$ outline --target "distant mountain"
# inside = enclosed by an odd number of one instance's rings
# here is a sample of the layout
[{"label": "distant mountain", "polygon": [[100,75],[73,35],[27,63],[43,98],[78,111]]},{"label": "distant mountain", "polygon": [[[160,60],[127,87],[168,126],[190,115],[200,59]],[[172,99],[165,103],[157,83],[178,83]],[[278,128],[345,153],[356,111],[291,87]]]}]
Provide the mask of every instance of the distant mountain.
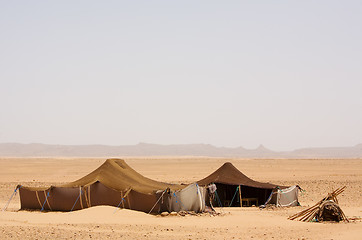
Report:
[{"label": "distant mountain", "polygon": [[135,145],[112,146],[104,145],[53,145],[34,143],[30,144],[8,143],[2,143],[0,146],[0,156],[3,157],[112,157],[135,156],[197,156],[220,157],[255,158],[362,158],[362,143],[352,147],[309,148],[304,148],[291,151],[278,152],[270,150],[261,145],[255,149],[246,149],[242,147],[233,148],[221,147],[217,147],[207,144],[183,144],[165,145],[142,143]]},{"label": "distant mountain", "polygon": [[318,148],[306,148],[298,149],[288,153],[289,154],[286,154],[296,158],[304,157],[302,158],[362,158],[362,144],[359,144],[353,147],[340,147]]}]

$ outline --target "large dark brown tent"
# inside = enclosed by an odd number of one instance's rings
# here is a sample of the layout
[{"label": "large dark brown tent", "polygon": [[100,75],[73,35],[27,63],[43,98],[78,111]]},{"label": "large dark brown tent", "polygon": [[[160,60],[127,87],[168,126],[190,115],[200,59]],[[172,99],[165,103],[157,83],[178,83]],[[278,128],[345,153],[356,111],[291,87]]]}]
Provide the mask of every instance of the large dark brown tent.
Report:
[{"label": "large dark brown tent", "polygon": [[159,212],[161,207],[161,201],[157,202],[163,192],[167,192],[181,190],[186,186],[181,185],[171,184],[155,181],[145,177],[138,173],[125,163],[125,161],[120,159],[108,159],[104,164],[86,176],[76,181],[58,186],[52,186],[47,188],[27,187],[19,185],[20,193],[21,209],[37,209],[66,211],[77,210],[93,206],[102,205],[120,206],[124,208],[148,212]]},{"label": "large dark brown tent", "polygon": [[[207,186],[213,183],[216,185],[217,189],[215,199],[213,200],[215,205],[228,206],[245,206],[256,205],[256,206],[264,204],[270,195],[273,189],[279,186],[267,183],[258,182],[251,179],[238,170],[231,162],[227,162],[214,172],[208,176],[201,180],[197,182],[201,186]],[[280,186],[278,187],[283,188],[285,187]]]}]

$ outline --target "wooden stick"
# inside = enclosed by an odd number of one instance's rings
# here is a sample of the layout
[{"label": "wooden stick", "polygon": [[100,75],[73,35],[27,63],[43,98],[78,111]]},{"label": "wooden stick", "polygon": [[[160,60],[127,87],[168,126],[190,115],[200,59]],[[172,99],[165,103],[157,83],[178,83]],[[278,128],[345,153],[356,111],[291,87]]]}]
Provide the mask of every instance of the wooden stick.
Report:
[{"label": "wooden stick", "polygon": [[240,207],[242,207],[242,200],[241,191],[241,187],[239,184],[239,193],[240,203]]},{"label": "wooden stick", "polygon": [[303,215],[308,212],[312,210],[310,209],[312,209],[318,206],[319,205],[318,203],[314,205],[313,206],[306,209],[293,215],[289,217],[289,219],[293,218],[294,219],[298,217],[299,216]]},{"label": "wooden stick", "polygon": [[314,216],[317,211],[319,211],[319,207],[316,207],[318,208],[312,209],[314,210],[310,212],[301,218],[300,221],[306,221],[308,219],[312,216]]},{"label": "wooden stick", "polygon": [[338,195],[343,192],[346,187],[346,186],[343,187],[334,191],[334,194],[337,195]]},{"label": "wooden stick", "polygon": [[333,200],[334,202],[338,204],[339,204],[338,201],[337,197],[335,196],[334,195]]},{"label": "wooden stick", "polygon": [[294,220],[295,219],[306,215],[313,211],[315,208],[309,208],[311,209],[307,209],[309,210],[302,213],[299,213],[294,216],[289,217],[290,220]]},{"label": "wooden stick", "polygon": [[346,216],[342,210],[343,209],[340,209],[342,216],[343,220],[349,222],[348,218]]},{"label": "wooden stick", "polygon": [[305,221],[309,222],[313,220],[313,219],[316,215],[316,214],[319,210],[320,209],[316,209]]},{"label": "wooden stick", "polygon": [[301,216],[300,220],[304,220],[302,219],[306,218],[312,214],[313,214],[314,211],[320,207],[316,207],[310,210],[310,211],[306,213]]},{"label": "wooden stick", "polygon": [[315,207],[312,207],[308,209],[307,210],[307,211],[302,212],[304,213],[298,214],[300,216],[305,215],[311,212],[317,208],[319,207],[317,206],[313,206]]}]

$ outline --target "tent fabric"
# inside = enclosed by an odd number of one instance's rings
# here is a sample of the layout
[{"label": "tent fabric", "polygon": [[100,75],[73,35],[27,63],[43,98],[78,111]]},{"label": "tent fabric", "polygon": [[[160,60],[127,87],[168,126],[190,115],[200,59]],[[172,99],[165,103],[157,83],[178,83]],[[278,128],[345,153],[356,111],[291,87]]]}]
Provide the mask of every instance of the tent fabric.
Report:
[{"label": "tent fabric", "polygon": [[[265,203],[272,191],[277,188],[283,189],[288,187],[283,186],[279,186],[274,184],[266,183],[255,181],[251,179],[238,170],[231,162],[225,163],[218,169],[205,178],[198,181],[197,183],[201,186],[207,186],[211,184],[215,184],[217,189],[215,193],[215,198],[213,194],[207,198],[206,202],[222,207],[223,206],[251,206],[255,205],[259,206],[260,204]],[[238,190],[239,193],[235,201],[235,195]]]},{"label": "tent fabric", "polygon": [[76,181],[66,184],[60,186],[65,187],[73,187],[86,186],[91,184],[97,181],[101,182],[105,185],[115,190],[122,191],[128,190],[129,188],[140,193],[147,194],[153,194],[157,190],[169,188],[173,190],[178,190],[184,188],[182,185],[165,183],[153,180],[145,177],[137,172],[128,165],[127,165],[125,161],[121,159],[108,159],[107,161],[94,171],[82,178]]},{"label": "tent fabric", "polygon": [[229,185],[239,185],[252,187],[256,188],[267,189],[273,189],[278,186],[277,185],[266,183],[258,182],[251,179],[238,170],[232,163],[228,162],[224,163],[221,167],[211,174],[203,179],[197,182],[198,184],[202,186],[206,186],[210,184],[211,183],[219,183]]},{"label": "tent fabric", "polygon": [[167,198],[164,202],[165,203],[163,207],[164,210],[170,212],[188,211],[201,212],[205,211],[205,202],[206,188],[200,186],[196,183],[192,183],[185,188],[177,191],[168,193]]},{"label": "tent fabric", "polygon": [[277,188],[272,192],[269,198],[264,205],[273,204],[279,207],[299,206],[298,195],[300,187],[297,185],[295,185],[288,188],[283,189]]},{"label": "tent fabric", "polygon": [[21,209],[39,209],[64,211],[77,210],[93,206],[102,205],[120,206],[125,208],[147,212],[151,210],[154,212],[160,211],[161,204],[154,206],[158,199],[156,192],[159,190],[167,190],[173,192],[185,188],[185,185],[171,184],[165,183],[152,180],[143,176],[126,164],[124,160],[118,159],[108,159],[98,168],[89,174],[82,178],[73,182],[56,186],[51,186],[47,188],[43,188],[21,186],[19,191],[20,193]]}]

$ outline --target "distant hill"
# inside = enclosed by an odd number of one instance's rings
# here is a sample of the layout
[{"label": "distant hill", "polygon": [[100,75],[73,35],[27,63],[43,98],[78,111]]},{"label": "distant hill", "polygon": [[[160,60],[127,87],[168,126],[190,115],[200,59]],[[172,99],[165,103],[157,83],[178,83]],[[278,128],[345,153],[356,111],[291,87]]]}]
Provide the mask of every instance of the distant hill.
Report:
[{"label": "distant hill", "polygon": [[112,146],[104,145],[53,145],[34,143],[30,144],[8,143],[2,143],[0,146],[0,156],[3,157],[112,157],[135,156],[197,156],[220,157],[255,158],[362,158],[362,144],[351,147],[308,148],[299,149],[292,151],[277,152],[268,149],[261,145],[255,149],[246,149],[242,147],[233,148],[217,147],[207,144],[187,144],[165,145],[142,143],[135,145]]}]

